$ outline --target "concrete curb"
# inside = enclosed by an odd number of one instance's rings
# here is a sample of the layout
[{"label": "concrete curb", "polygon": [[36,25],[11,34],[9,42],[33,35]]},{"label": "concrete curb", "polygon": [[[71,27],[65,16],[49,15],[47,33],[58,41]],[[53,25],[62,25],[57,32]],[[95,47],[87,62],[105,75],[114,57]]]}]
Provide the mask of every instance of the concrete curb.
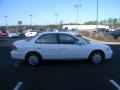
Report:
[{"label": "concrete curb", "polygon": [[82,36],[83,38],[93,41],[105,44],[114,45],[120,45],[120,42],[109,42],[101,41],[90,38],[86,36]]}]

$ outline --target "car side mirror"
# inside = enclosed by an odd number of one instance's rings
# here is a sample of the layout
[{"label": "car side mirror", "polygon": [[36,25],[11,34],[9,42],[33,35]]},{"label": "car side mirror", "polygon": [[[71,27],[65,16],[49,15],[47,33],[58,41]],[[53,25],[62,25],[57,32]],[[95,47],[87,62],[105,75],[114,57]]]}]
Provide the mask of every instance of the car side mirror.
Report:
[{"label": "car side mirror", "polygon": [[85,45],[85,42],[80,41],[79,40],[77,44],[80,45]]}]

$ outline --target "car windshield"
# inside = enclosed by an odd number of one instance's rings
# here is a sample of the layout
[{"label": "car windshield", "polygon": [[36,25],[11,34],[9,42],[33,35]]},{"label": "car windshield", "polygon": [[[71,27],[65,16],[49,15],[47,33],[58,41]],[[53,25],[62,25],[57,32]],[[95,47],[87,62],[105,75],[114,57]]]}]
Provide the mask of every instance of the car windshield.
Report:
[{"label": "car windshield", "polygon": [[89,44],[89,41],[91,41],[83,37],[75,36],[76,38],[82,42],[84,42],[88,44]]},{"label": "car windshield", "polygon": [[27,42],[31,40],[40,34],[37,34],[31,37],[27,37],[29,38],[25,39],[26,41]]}]

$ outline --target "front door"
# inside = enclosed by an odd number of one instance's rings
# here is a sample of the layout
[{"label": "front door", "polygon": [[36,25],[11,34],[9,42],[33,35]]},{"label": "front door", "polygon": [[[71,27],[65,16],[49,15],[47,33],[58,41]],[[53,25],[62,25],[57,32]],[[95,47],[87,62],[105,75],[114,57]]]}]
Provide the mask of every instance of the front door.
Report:
[{"label": "front door", "polygon": [[72,59],[76,59],[85,58],[86,56],[87,47],[86,46],[88,45],[84,44],[86,45],[81,45],[77,43],[79,41],[77,40],[73,37],[65,34],[61,35],[59,35],[59,43],[60,53],[60,57],[61,59],[65,59],[69,60]]}]

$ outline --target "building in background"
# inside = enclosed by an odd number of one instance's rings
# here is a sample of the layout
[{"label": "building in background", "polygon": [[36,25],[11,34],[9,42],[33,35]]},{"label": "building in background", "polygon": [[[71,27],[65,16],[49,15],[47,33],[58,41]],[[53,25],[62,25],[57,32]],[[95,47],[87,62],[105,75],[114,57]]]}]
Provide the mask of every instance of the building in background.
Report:
[{"label": "building in background", "polygon": [[[91,31],[96,30],[96,25],[63,25],[63,27],[61,28],[66,29],[64,28],[73,29],[78,29],[80,31]],[[98,29],[103,29],[103,28],[108,30],[109,28],[109,26],[103,25],[98,25]]]}]

